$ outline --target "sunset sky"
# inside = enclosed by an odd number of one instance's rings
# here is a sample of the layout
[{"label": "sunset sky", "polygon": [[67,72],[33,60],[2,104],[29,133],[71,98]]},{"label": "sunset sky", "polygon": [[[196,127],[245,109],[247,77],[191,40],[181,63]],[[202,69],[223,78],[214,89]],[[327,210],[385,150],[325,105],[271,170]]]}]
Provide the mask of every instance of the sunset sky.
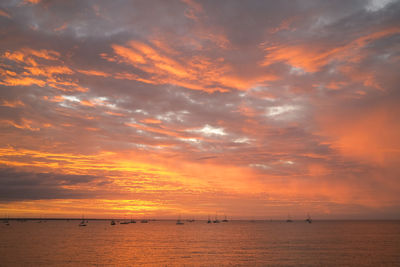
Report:
[{"label": "sunset sky", "polygon": [[235,218],[286,219],[289,213],[294,219],[304,219],[308,212],[315,219],[388,219],[400,217],[400,1],[381,0],[337,1],[220,1],[172,0],[130,1],[2,0],[0,7],[0,217],[98,217],[175,218],[179,215],[206,219],[209,214]]}]

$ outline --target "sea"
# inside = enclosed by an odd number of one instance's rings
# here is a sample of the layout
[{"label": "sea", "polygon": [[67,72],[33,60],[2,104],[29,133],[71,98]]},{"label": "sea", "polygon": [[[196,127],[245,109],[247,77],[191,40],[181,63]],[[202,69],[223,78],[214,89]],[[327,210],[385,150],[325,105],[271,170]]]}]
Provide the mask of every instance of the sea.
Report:
[{"label": "sea", "polygon": [[0,222],[0,266],[400,266],[400,221],[314,221],[310,224],[303,221],[294,221],[290,223],[283,221],[233,221],[209,224],[205,221],[184,222],[184,225],[177,225],[176,221],[158,220],[146,223],[122,224],[111,225],[109,220],[89,220],[86,226],[78,226],[79,220],[49,220],[40,222],[32,220],[24,221],[10,221],[10,226]]}]

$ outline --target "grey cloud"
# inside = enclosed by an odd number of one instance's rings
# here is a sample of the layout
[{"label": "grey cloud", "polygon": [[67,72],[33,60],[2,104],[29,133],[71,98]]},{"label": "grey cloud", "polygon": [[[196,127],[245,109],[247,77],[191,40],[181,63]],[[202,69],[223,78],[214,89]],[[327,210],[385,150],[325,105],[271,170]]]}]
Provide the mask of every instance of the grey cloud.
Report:
[{"label": "grey cloud", "polygon": [[62,186],[68,186],[86,184],[98,179],[99,177],[88,175],[73,175],[50,173],[23,172],[12,169],[2,168],[0,171],[0,200],[5,201],[14,200],[26,200],[49,199],[80,198],[93,197],[81,190],[75,190],[63,188]]}]

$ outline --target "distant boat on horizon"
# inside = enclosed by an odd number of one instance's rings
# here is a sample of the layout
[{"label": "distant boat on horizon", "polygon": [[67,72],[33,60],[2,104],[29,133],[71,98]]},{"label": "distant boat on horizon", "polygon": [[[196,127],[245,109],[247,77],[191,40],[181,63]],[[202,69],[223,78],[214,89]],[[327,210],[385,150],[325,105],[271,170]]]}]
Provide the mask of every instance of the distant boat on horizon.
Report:
[{"label": "distant boat on horizon", "polygon": [[185,223],[183,222],[182,222],[180,217],[179,215],[178,221],[177,219],[176,225],[182,225]]},{"label": "distant boat on horizon", "polygon": [[208,220],[207,223],[211,223],[213,221],[210,220],[210,216],[208,216]]},{"label": "distant boat on horizon", "polygon": [[293,220],[292,220],[290,215],[288,213],[288,217],[286,221],[287,222],[293,222]]},{"label": "distant boat on horizon", "polygon": [[224,222],[228,222],[227,216],[225,215],[223,220],[221,221]]},{"label": "distant boat on horizon", "polygon": [[144,219],[143,219],[139,222],[144,223],[148,223],[148,220]]},{"label": "distant boat on horizon", "polygon": [[79,225],[80,226],[87,226],[86,222],[88,221],[85,222],[84,216],[82,214],[82,220]]},{"label": "distant boat on horizon", "polygon": [[220,222],[217,217],[217,216],[216,214],[215,219],[213,222],[214,223],[220,223]]},{"label": "distant boat on horizon", "polygon": [[116,225],[115,221],[113,219],[110,224],[112,225]]},{"label": "distant boat on horizon", "polygon": [[308,223],[312,223],[312,220],[309,214],[307,214],[307,219],[305,221]]},{"label": "distant boat on horizon", "polygon": [[127,221],[121,221],[120,224],[129,224],[131,222]]}]

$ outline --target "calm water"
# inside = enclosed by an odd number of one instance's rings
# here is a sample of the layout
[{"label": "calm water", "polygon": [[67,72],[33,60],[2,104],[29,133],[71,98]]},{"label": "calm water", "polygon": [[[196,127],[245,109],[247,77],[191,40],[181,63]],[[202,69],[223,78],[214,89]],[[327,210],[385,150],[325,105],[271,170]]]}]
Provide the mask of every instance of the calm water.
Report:
[{"label": "calm water", "polygon": [[221,266],[225,265],[258,266],[278,265],[291,266],[400,266],[400,221],[316,221],[311,224],[300,222],[287,223],[283,222],[255,222],[235,221],[217,224],[208,224],[203,221],[187,222],[183,225],[176,225],[174,221],[152,221],[147,224],[141,223],[111,226],[109,221],[90,221],[86,227],[78,227],[78,221],[48,221],[44,223],[36,223],[32,221],[22,222],[11,221],[10,227],[0,223],[0,266],[67,266],[100,265],[130,266],[135,265],[168,266],[184,265],[189,266]]}]

